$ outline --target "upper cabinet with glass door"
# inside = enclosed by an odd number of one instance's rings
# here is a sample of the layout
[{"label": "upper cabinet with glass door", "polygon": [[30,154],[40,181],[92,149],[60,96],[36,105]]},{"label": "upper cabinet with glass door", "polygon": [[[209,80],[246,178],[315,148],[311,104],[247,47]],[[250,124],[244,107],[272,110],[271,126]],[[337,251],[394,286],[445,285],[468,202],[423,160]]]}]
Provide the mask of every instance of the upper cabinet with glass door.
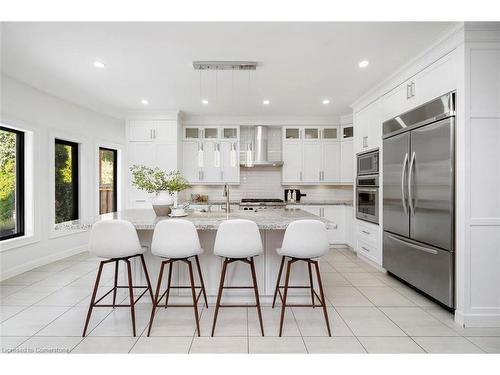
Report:
[{"label": "upper cabinet with glass door", "polygon": [[225,127],[217,126],[185,126],[183,132],[185,140],[215,140],[219,139],[224,140],[239,140],[239,126],[223,126]]},{"label": "upper cabinet with glass door", "polygon": [[321,135],[321,139],[330,140],[339,140],[339,130],[338,126],[324,126],[326,127],[322,127],[320,131]]},{"label": "upper cabinet with glass door", "polygon": [[302,138],[302,128],[300,127],[285,127],[283,133],[284,140],[290,141],[297,140],[301,140]]}]

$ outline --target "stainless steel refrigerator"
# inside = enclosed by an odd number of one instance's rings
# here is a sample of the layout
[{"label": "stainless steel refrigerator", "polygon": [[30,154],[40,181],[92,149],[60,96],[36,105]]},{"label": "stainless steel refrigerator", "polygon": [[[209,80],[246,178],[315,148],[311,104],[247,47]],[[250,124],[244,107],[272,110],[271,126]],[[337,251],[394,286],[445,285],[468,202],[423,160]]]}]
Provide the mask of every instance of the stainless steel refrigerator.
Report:
[{"label": "stainless steel refrigerator", "polygon": [[383,123],[383,265],[385,269],[449,307],[454,307],[454,183],[455,93],[450,93]]}]

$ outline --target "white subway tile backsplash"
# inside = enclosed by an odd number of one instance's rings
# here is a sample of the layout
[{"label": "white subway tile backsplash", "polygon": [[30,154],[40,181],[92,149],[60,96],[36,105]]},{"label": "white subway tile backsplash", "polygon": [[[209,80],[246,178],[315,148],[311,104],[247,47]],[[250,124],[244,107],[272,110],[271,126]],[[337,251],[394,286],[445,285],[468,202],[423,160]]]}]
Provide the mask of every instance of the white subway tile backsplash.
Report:
[{"label": "white subway tile backsplash", "polygon": [[[311,201],[334,200],[352,200],[353,196],[352,186],[281,186],[281,168],[260,168],[256,167],[254,168],[241,168],[240,175],[240,185],[234,185],[230,187],[230,198],[232,201],[244,198],[284,198],[284,189],[289,187],[300,189],[302,193],[308,194],[301,199],[305,202]],[[223,199],[222,194],[223,190],[222,186],[217,186],[197,185],[190,188],[186,191],[184,199],[189,199],[191,193],[207,194],[210,201],[219,201]]]}]

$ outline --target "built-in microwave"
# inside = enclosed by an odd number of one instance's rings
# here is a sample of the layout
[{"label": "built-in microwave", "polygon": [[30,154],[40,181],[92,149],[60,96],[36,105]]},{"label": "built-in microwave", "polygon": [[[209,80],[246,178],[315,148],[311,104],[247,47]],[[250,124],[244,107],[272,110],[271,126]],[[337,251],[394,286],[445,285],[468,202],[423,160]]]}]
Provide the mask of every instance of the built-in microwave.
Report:
[{"label": "built-in microwave", "polygon": [[357,154],[357,175],[374,175],[379,173],[379,149],[366,152]]}]

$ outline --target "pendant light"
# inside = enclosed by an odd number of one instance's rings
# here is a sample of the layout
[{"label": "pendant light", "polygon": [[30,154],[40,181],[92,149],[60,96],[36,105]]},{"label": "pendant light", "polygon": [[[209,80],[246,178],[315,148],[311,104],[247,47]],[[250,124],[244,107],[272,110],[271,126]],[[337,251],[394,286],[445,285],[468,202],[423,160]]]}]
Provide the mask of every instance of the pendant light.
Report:
[{"label": "pendant light", "polygon": [[214,166],[215,168],[219,168],[220,166],[220,143],[216,143],[218,144],[215,144],[214,157]]},{"label": "pendant light", "polygon": [[230,163],[231,167],[235,167],[237,162],[236,144],[235,143],[231,143],[230,156]]},{"label": "pendant light", "polygon": [[203,145],[200,141],[198,144],[198,167],[202,168],[204,165]]},{"label": "pendant light", "polygon": [[253,144],[249,143],[247,145],[246,155],[246,159],[245,166],[248,167],[253,167],[253,160],[252,149],[252,145]]}]

